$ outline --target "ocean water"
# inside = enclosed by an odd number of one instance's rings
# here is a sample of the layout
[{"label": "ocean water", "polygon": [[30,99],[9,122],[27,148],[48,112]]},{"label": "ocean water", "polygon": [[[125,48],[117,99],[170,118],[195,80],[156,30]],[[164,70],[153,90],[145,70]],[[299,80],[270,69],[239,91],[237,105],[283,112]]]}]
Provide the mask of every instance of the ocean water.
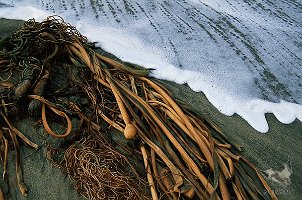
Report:
[{"label": "ocean water", "polygon": [[152,76],[182,84],[187,83],[193,90],[203,92],[214,106],[224,114],[229,115],[236,113],[246,120],[250,125],[260,132],[266,133],[269,129],[264,113],[273,113],[281,123],[290,123],[297,119],[302,120],[302,0],[280,0],[276,1],[264,0],[117,0],[0,0],[0,17],[27,20],[34,17],[38,22],[50,15],[60,15],[68,22],[75,26],[92,41],[124,60],[138,64],[148,68],[154,68]]}]

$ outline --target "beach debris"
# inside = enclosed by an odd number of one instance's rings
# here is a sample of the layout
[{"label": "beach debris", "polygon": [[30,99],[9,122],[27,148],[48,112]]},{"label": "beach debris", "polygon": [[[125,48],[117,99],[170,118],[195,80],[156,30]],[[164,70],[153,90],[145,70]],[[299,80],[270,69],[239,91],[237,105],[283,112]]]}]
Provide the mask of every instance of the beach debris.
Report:
[{"label": "beach debris", "polygon": [[87,137],[86,137],[74,144],[70,145],[64,154],[64,158],[60,165],[60,166],[65,168],[70,177],[76,182],[76,190],[87,199],[126,199],[133,200],[148,199],[148,193],[143,191],[143,188],[146,184],[138,175],[127,172],[127,167],[130,166],[133,170],[134,166],[132,166],[127,158],[110,147],[101,134],[91,134]]},{"label": "beach debris", "polygon": [[[12,140],[17,156],[19,148],[17,136],[35,149],[38,146],[30,141],[10,123],[9,119],[16,108],[24,107],[32,110],[40,107],[30,105],[33,100],[41,104],[40,114],[45,131],[53,137],[70,141],[63,158],[58,162],[75,182],[77,190],[88,199],[107,199],[111,198],[132,199],[150,198],[154,200],[163,198],[174,199],[277,199],[276,195],[266,182],[257,168],[240,154],[240,148],[234,144],[224,135],[222,130],[212,121],[199,115],[177,103],[170,93],[155,79],[149,77],[150,70],[136,65],[129,65],[101,50],[96,48],[72,26],[57,16],[51,16],[41,22],[37,22],[33,19],[29,20],[18,30],[9,37],[1,41],[0,52],[1,71],[12,71],[6,81],[12,81],[15,86],[7,87],[1,90],[1,99],[4,103],[0,108],[1,118],[6,122],[1,124],[4,133],[1,141],[4,146]],[[54,132],[49,125],[45,114],[51,111],[52,118],[63,117],[66,129],[63,134]],[[114,146],[103,134],[112,131],[119,131],[122,135],[126,144],[118,143]],[[51,81],[57,77],[60,70],[65,70],[69,81],[64,87]],[[18,172],[17,176],[20,192],[25,196],[26,190],[19,172],[20,170],[19,160],[17,159]],[[82,123],[77,134],[73,132],[71,116],[79,118]],[[68,97],[71,93],[89,98],[87,105]],[[137,171],[134,161],[139,161],[143,166],[144,181]],[[144,182],[151,192],[145,193],[135,182]],[[7,158],[7,150],[3,150],[3,159]],[[52,155],[56,153],[49,153],[48,158],[53,161]],[[11,79],[19,74],[20,79]]]}]

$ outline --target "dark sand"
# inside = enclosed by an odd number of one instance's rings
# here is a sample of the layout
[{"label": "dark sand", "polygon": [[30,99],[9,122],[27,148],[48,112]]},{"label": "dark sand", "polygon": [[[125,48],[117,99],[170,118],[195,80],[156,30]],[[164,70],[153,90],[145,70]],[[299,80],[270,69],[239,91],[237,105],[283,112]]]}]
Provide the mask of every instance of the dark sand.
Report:
[{"label": "dark sand", "polygon": [[[292,173],[290,177],[290,183],[286,184],[278,183],[267,179],[269,183],[280,199],[301,199],[302,193],[302,122],[296,120],[294,123],[287,125],[281,123],[271,114],[266,115],[271,130],[267,134],[262,134],[256,131],[245,121],[240,116],[236,115],[231,117],[223,115],[214,107],[211,104],[202,93],[197,93],[193,91],[186,85],[180,85],[170,82],[164,81],[163,84],[171,91],[175,98],[191,106],[194,111],[213,120],[222,128],[226,136],[236,143],[244,146],[244,150],[243,155],[255,164],[260,170],[264,171],[270,168],[276,171],[280,171],[284,168],[284,164],[290,160]],[[22,145],[21,148],[22,167],[24,176],[24,181],[29,190],[29,195],[25,198],[21,196],[16,186],[16,182],[14,174],[14,155],[10,155],[9,173],[12,199],[74,199],[83,199],[75,191],[71,180],[64,174],[62,170],[52,165],[45,157],[45,143],[52,139],[44,133],[42,128],[35,128],[31,125],[36,121],[33,119],[27,119],[17,123],[20,130],[35,142],[42,147],[36,151]],[[22,21],[17,21],[0,19],[0,38],[9,34],[22,24]],[[8,190],[1,178],[0,184],[4,191]]]}]

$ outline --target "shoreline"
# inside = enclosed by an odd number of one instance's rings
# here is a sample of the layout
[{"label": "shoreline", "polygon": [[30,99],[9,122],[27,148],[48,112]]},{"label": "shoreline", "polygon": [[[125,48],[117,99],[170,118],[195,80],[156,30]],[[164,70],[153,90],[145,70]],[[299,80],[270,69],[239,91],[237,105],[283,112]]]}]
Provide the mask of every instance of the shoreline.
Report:
[{"label": "shoreline", "polygon": [[[159,81],[170,90],[174,97],[187,104],[197,113],[211,119],[224,131],[225,135],[237,144],[244,146],[243,155],[252,162],[263,172],[271,168],[273,171],[282,171],[286,162],[290,158],[292,170],[290,178],[290,184],[286,186],[279,183],[268,180],[270,185],[280,199],[298,199],[302,194],[300,187],[302,184],[302,154],[302,144],[301,146],[302,136],[300,133],[302,129],[302,122],[296,119],[292,124],[283,124],[276,119],[273,114],[266,114],[270,129],[268,133],[260,133],[255,130],[244,120],[239,115],[229,116],[221,114],[207,99],[203,93],[199,92],[195,92],[186,85],[179,85],[175,83],[167,81]],[[29,196],[26,199],[34,199],[46,197],[45,189],[54,190],[60,186],[49,188],[44,188],[46,183],[41,179],[41,169],[36,169],[42,166],[46,169],[48,168],[52,169],[43,172],[43,176],[55,177],[54,173],[59,180],[51,182],[59,184],[64,179],[66,183],[62,187],[60,191],[64,188],[68,190],[72,189],[73,191],[66,192],[67,198],[69,193],[74,193],[75,191],[71,186],[70,181],[66,181],[62,172],[59,168],[55,173],[53,167],[50,163],[46,164],[42,163],[34,165],[35,157],[29,159],[22,155],[24,166],[24,179],[30,190]],[[14,31],[18,26],[22,25],[23,21],[0,19],[0,27],[1,25],[0,37],[4,37]],[[35,154],[34,150],[26,148],[26,155],[30,155]],[[23,197],[17,195],[19,191],[15,191],[16,199],[23,199]],[[39,150],[41,162],[46,160],[41,157],[44,152]],[[57,191],[53,191],[53,195],[60,195]],[[24,129],[28,131],[29,127],[21,127]],[[34,195],[39,195],[40,192],[43,197]],[[14,178],[12,173],[11,177]]]}]

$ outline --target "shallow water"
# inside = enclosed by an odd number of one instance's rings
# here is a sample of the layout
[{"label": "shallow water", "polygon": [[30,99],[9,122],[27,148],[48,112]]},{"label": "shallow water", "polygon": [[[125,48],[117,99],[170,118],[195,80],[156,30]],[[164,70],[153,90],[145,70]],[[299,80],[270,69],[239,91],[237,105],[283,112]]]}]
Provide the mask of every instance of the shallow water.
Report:
[{"label": "shallow water", "polygon": [[250,123],[255,129],[261,132],[267,132],[269,128],[263,113],[273,113],[282,123],[290,123],[297,118],[302,121],[302,2],[295,0],[262,1],[232,0],[177,0],[171,1],[157,0],[51,0],[47,1],[23,0],[0,0],[0,17],[26,19],[34,17],[38,20],[42,20],[48,15],[57,14],[63,16],[65,20],[76,26],[85,35],[92,41],[97,41],[102,47],[120,57],[121,59],[155,69],[153,76],[179,83],[187,83],[194,91],[203,91],[211,103],[223,113],[229,115],[237,113]]}]

